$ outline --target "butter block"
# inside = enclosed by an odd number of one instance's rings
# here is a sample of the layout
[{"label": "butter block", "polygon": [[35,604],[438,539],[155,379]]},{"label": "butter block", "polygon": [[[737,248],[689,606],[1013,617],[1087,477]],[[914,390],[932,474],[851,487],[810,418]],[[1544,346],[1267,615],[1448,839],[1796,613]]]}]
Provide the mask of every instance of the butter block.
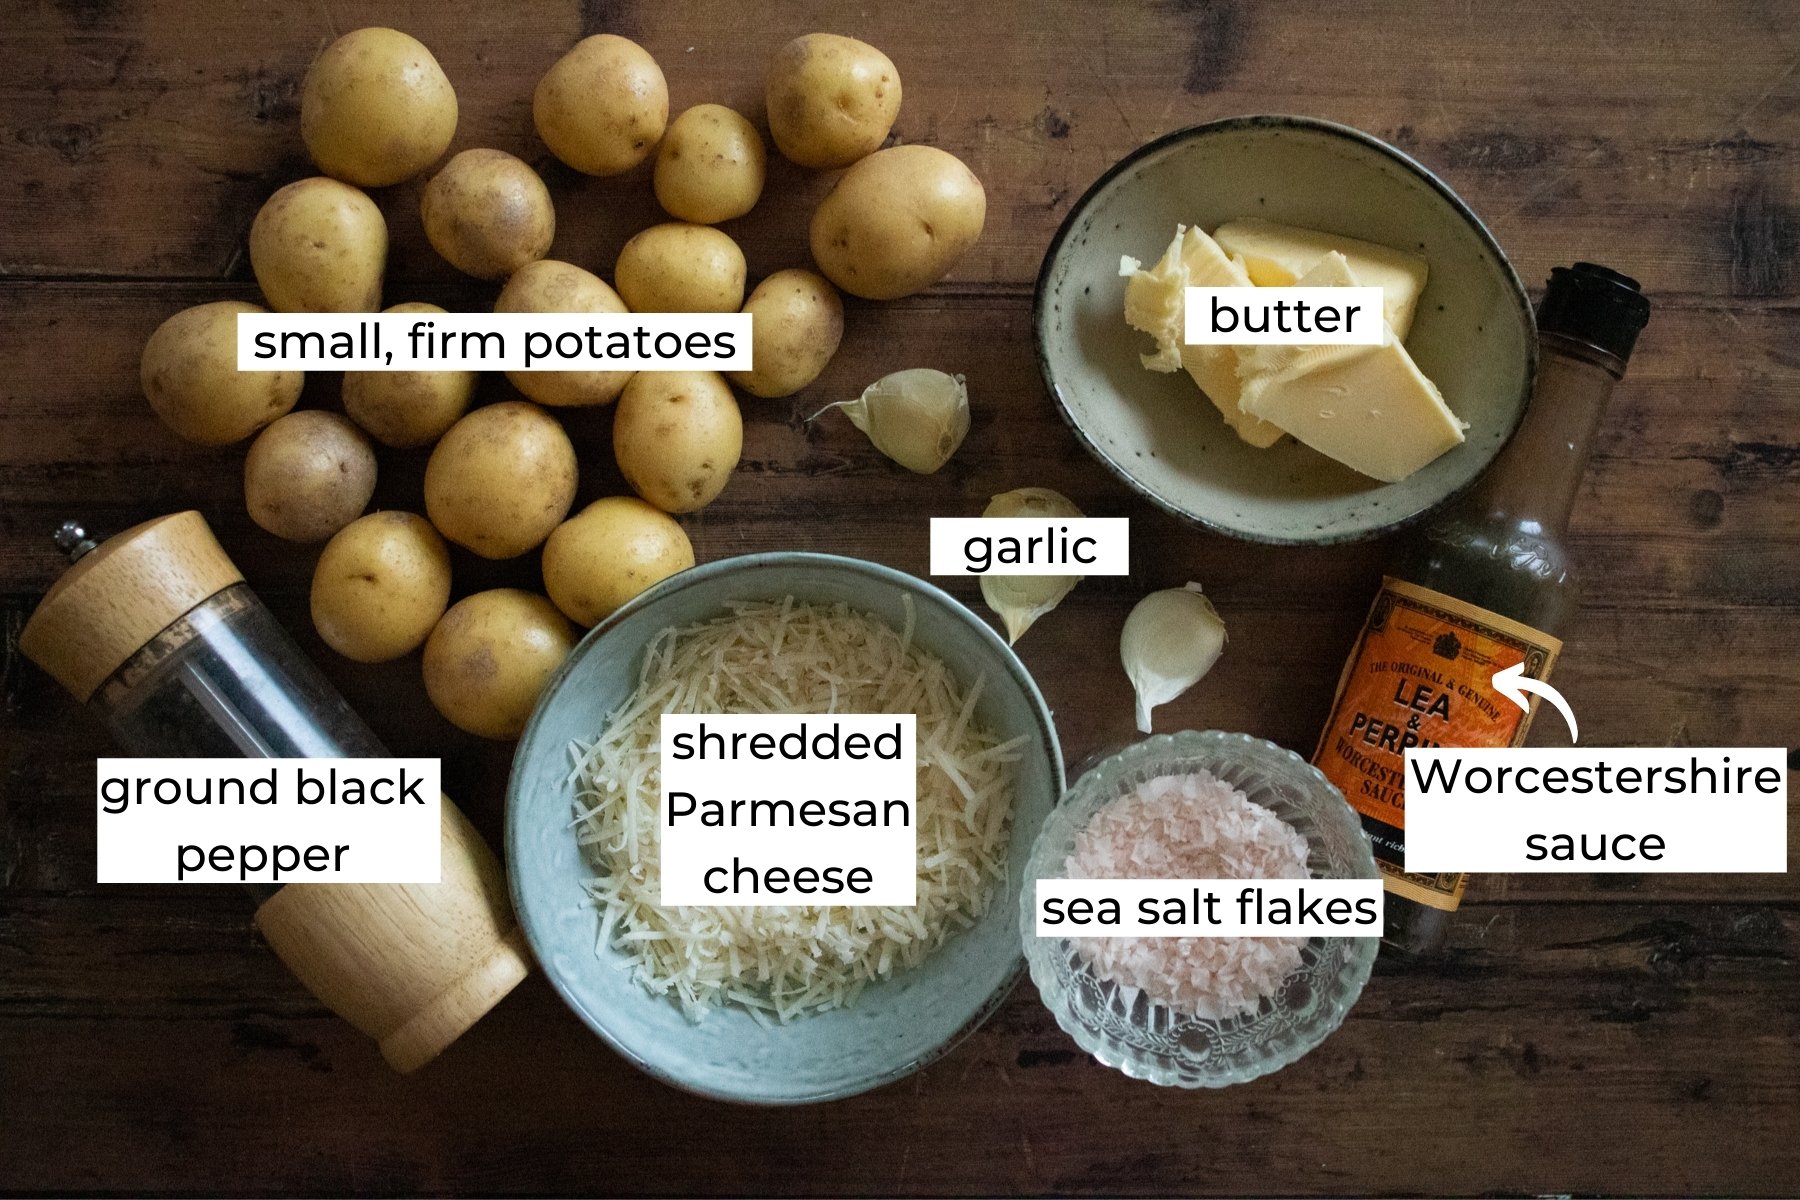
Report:
[{"label": "butter block", "polygon": [[1258,286],[1292,286],[1329,252],[1342,253],[1360,285],[1383,288],[1384,314],[1400,340],[1408,335],[1418,299],[1428,279],[1428,264],[1417,255],[1362,240],[1274,223],[1256,218],[1245,218],[1221,225],[1211,235],[1225,254],[1241,258],[1252,282]]},{"label": "butter block", "polygon": [[1156,351],[1139,357],[1146,369],[1169,372],[1183,367],[1242,439],[1260,448],[1273,444],[1283,432],[1265,422],[1242,415],[1238,405],[1239,374],[1235,348],[1228,346],[1185,346],[1184,289],[1189,286],[1253,286],[1241,261],[1234,261],[1202,230],[1182,226],[1157,264],[1147,271],[1131,256],[1121,256],[1120,274],[1127,278],[1124,309],[1127,323],[1155,339]]}]

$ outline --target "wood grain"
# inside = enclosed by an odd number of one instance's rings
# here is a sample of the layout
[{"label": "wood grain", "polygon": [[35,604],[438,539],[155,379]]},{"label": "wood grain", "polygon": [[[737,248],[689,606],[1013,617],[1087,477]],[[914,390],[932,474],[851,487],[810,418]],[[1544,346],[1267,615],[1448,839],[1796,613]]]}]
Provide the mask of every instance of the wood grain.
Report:
[{"label": "wood grain", "polygon": [[[976,514],[991,494],[1028,483],[1061,489],[1091,514],[1132,516],[1134,576],[1087,581],[1019,647],[1053,705],[1069,762],[1133,738],[1128,688],[1111,647],[1126,610],[1143,590],[1199,579],[1225,615],[1233,640],[1218,670],[1158,722],[1242,729],[1309,751],[1388,546],[1267,550],[1200,533],[1145,507],[1081,450],[1046,399],[1031,350],[1031,284],[1051,234],[1102,169],[1147,138],[1203,119],[1254,111],[1310,112],[1385,136],[1441,175],[1485,217],[1528,284],[1576,257],[1609,263],[1643,279],[1657,311],[1599,434],[1572,531],[1586,597],[1557,676],[1594,744],[1788,745],[1800,719],[1800,24],[1781,0],[1424,6],[1394,0],[920,4],[550,2],[454,9],[422,0],[282,6],[235,0],[24,0],[0,27],[0,582],[0,1191],[841,1193],[1793,1193],[1800,1166],[1800,889],[1789,876],[1530,876],[1476,880],[1446,958],[1404,971],[1385,962],[1342,1031],[1279,1075],[1221,1093],[1176,1094],[1125,1079],[1078,1053],[1025,984],[969,1042],[907,1082],[800,1114],[712,1105],[653,1083],[605,1049],[537,978],[521,987],[438,1063],[402,1081],[359,1034],[312,1001],[252,933],[249,903],[231,890],[94,886],[90,763],[111,748],[102,729],[16,652],[18,626],[63,566],[47,534],[70,514],[105,532],[188,506],[203,511],[251,583],[396,753],[443,755],[446,787],[497,845],[508,750],[456,734],[425,702],[415,658],[372,668],[337,659],[312,635],[304,606],[314,552],[268,537],[242,512],[242,449],[190,447],[159,426],[136,390],[138,350],[164,316],[202,300],[254,297],[243,238],[261,200],[308,169],[297,131],[299,82],[312,55],[338,32],[387,23],[425,39],[460,90],[458,148],[497,145],[541,166],[559,203],[556,254],[607,275],[620,244],[657,217],[645,169],[611,180],[582,179],[551,161],[530,132],[529,97],[538,74],[581,34],[612,30],[639,39],[666,68],[674,109],[713,100],[756,112],[766,55],[793,34],[823,27],[868,38],[892,55],[906,82],[898,135],[964,156],[989,187],[989,228],[942,288],[894,305],[850,304],[845,346],[817,385],[790,401],[747,401],[745,462],[718,503],[686,522],[702,560],[763,548],[831,549],[924,573],[927,514]],[[977,411],[968,444],[939,476],[903,476],[841,419],[805,417],[892,369],[919,364],[965,372]],[[496,289],[457,277],[422,240],[415,183],[378,193],[394,239],[387,298],[487,308]],[[775,160],[764,203],[731,226],[756,276],[805,261],[806,216],[831,183]],[[586,498],[620,491],[605,412],[569,412]],[[384,453],[377,504],[418,509],[423,453]],[[540,583],[534,558],[496,564],[457,554],[456,590]],[[337,377],[317,375],[301,403],[335,408]]]}]

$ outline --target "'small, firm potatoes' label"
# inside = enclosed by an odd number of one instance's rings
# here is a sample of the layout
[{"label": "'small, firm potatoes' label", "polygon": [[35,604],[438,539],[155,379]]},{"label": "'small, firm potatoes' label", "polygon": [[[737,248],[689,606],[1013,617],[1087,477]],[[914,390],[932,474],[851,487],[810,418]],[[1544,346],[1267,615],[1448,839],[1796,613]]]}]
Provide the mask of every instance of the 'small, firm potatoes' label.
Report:
[{"label": "'small, firm potatoes' label", "polygon": [[1562,642],[1531,627],[1438,592],[1389,577],[1377,595],[1359,641],[1346,666],[1314,762],[1361,815],[1389,891],[1432,907],[1454,910],[1461,898],[1465,877],[1462,873],[1410,874],[1404,870],[1404,753],[1408,748],[1459,747],[1504,748],[1523,744],[1531,716],[1492,689],[1493,674],[1522,663],[1525,677],[1546,679]]}]

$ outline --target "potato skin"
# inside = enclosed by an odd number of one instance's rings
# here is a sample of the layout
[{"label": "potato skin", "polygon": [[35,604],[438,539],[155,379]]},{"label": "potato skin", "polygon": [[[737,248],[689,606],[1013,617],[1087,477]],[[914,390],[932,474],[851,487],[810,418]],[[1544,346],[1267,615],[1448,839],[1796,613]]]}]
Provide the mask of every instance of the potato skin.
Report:
[{"label": "potato skin", "polygon": [[743,301],[747,265],[741,250],[730,236],[710,226],[674,222],[655,225],[635,235],[621,250],[615,268],[615,283],[621,297],[634,313],[665,312],[738,312]]},{"label": "potato skin", "polygon": [[546,256],[556,233],[554,207],[543,181],[529,165],[509,153],[493,149],[473,149],[460,152],[425,186],[421,198],[421,215],[428,240],[441,256],[458,269],[477,278],[495,280],[506,278],[528,263]]},{"label": "potato skin", "polygon": [[742,310],[753,315],[753,370],[729,373],[730,381],[754,396],[769,398],[789,396],[809,386],[826,367],[840,345],[844,330],[844,312],[841,298],[828,281],[813,272],[791,267],[768,276],[752,291]]},{"label": "potato skin", "polygon": [[249,249],[253,271],[270,308],[278,312],[372,312],[379,309],[388,244],[387,227],[379,209],[365,193],[335,179],[319,176],[297,181],[276,191],[257,213],[250,230]]},{"label": "potato skin", "polygon": [[600,34],[583,39],[549,69],[536,86],[533,98],[533,121],[540,138],[558,159],[585,175],[606,176],[625,172],[644,160],[663,137],[668,118],[669,101],[665,77],[653,57],[639,45],[618,35]]},{"label": "potato skin", "polygon": [[884,300],[911,295],[942,279],[980,235],[985,219],[985,192],[979,180],[959,159],[934,147],[907,144],[874,153],[849,169],[815,212],[810,229],[811,251],[822,272],[841,289],[862,298]]},{"label": "potato skin", "polygon": [[694,552],[687,534],[671,517],[637,497],[611,496],[595,501],[559,526],[545,543],[541,565],[547,593],[560,610],[579,626],[591,626],[652,585],[695,564]]},{"label": "potato skin", "polygon": [[546,683],[574,647],[577,632],[545,597],[517,589],[503,588],[476,593],[458,602],[442,616],[426,641],[422,661],[423,680],[430,700],[444,717],[466,732],[497,740],[515,739],[522,731]]},{"label": "potato skin", "polygon": [[335,652],[360,663],[392,661],[421,646],[446,609],[451,589],[451,559],[443,539],[424,517],[404,511],[381,511],[362,516],[337,532],[326,544],[315,567],[310,594],[311,616],[318,634]]},{"label": "potato skin", "polygon": [[412,36],[390,28],[368,27],[342,35],[321,53],[307,73],[301,96],[301,132],[311,157],[322,173],[363,188],[397,184],[422,172],[441,157],[454,137],[459,110],[454,90],[431,51]]},{"label": "potato skin", "polygon": [[690,513],[706,506],[722,491],[741,455],[743,426],[739,408],[724,378],[715,372],[638,372],[627,385],[618,403],[613,430],[614,457],[627,482],[645,500],[667,513]]},{"label": "potato skin", "polygon": [[375,487],[378,465],[368,441],[350,420],[331,412],[309,410],[289,413],[267,426],[251,445],[244,466],[245,503],[250,516],[263,530],[287,540],[305,543],[322,542],[355,520],[366,509]]},{"label": "potato skin", "polygon": [[[567,262],[545,259],[525,265],[508,280],[495,303],[496,313],[629,313],[626,304],[612,288],[597,276]],[[629,371],[506,371],[507,378],[520,392],[538,403],[559,407],[605,405],[615,400],[633,373]]]},{"label": "potato skin", "polygon": [[[479,372],[469,371],[344,372],[341,395],[347,415],[380,444],[396,448],[421,447],[436,441],[467,411],[479,379]],[[390,306],[386,313],[441,314],[446,310],[430,303],[408,302]]]},{"label": "potato skin", "polygon": [[181,438],[209,446],[238,442],[290,411],[298,400],[304,383],[303,371],[241,372],[237,371],[236,316],[268,311],[259,305],[235,301],[219,301],[191,307],[169,317],[153,333],[143,349],[140,366],[141,387],[155,414]]},{"label": "potato skin", "polygon": [[427,464],[424,482],[426,509],[433,524],[445,538],[489,559],[511,558],[537,547],[564,518],[573,500],[577,482],[577,462],[572,444],[556,419],[534,404],[514,400],[477,408],[458,421],[436,445]]},{"label": "potato skin", "polygon": [[661,206],[680,221],[712,225],[744,215],[756,205],[766,179],[766,152],[755,126],[740,113],[719,104],[702,104],[682,112],[670,126],[659,148],[653,176],[654,191]]},{"label": "potato skin", "polygon": [[890,59],[874,46],[856,39],[828,33],[814,33],[795,38],[780,49],[771,60],[765,83],[766,108],[772,137],[783,155],[801,166],[823,170],[847,167],[881,147],[900,110],[902,93],[899,73]]}]

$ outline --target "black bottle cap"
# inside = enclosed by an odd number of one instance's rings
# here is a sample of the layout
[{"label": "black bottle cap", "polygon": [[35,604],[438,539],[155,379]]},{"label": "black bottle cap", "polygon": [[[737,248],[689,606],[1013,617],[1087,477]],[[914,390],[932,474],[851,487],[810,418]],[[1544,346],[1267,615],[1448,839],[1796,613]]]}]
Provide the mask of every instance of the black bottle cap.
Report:
[{"label": "black bottle cap", "polygon": [[1638,336],[1649,320],[1651,306],[1636,280],[1603,266],[1580,261],[1572,266],[1554,268],[1537,312],[1537,326],[1540,333],[1554,333],[1583,341],[1626,362],[1630,356]]}]

